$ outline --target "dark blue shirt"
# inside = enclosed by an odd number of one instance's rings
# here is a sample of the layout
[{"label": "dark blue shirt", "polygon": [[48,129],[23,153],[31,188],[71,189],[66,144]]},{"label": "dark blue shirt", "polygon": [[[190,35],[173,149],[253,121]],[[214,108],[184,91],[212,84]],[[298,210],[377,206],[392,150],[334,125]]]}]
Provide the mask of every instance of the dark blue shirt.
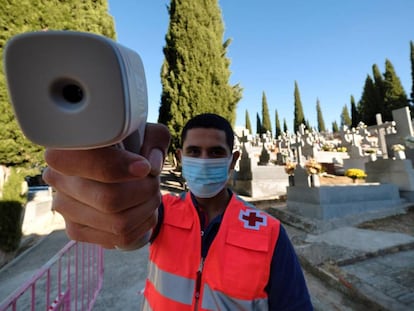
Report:
[{"label": "dark blue shirt", "polygon": [[[269,303],[269,310],[276,310],[280,311],[285,310],[309,311],[313,309],[304,277],[303,272],[292,244],[289,239],[285,229],[281,224],[278,240],[273,254],[269,281],[265,289],[268,295]],[[193,205],[197,208],[200,218],[201,227],[203,232],[202,239],[202,246],[201,254],[204,259],[218,231],[223,218],[222,214],[217,216],[211,222],[206,223],[207,217],[197,207],[197,203],[193,196]],[[156,238],[163,220],[164,205],[160,205],[159,212],[158,223],[151,238],[151,242]]]}]

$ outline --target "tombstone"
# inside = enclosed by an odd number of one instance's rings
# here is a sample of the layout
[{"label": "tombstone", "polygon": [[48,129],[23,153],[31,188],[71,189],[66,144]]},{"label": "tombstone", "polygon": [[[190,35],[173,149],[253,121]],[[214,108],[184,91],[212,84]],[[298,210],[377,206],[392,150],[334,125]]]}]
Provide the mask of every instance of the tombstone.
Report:
[{"label": "tombstone", "polygon": [[252,165],[252,160],[247,151],[243,146],[241,157],[239,161],[239,170],[235,170],[230,186],[234,191],[240,195],[254,198],[273,197],[286,194],[286,188],[288,185],[288,180],[283,166],[270,165],[264,166],[260,166]]},{"label": "tombstone", "polygon": [[410,111],[408,107],[402,107],[404,108],[397,109],[392,111],[393,121],[394,119],[395,125],[396,133],[389,134],[386,138],[387,138],[387,146],[388,150],[392,151],[392,146],[395,145],[400,144],[406,147],[405,151],[407,159],[409,159],[414,163],[414,150],[411,145],[407,143],[407,139],[414,136],[413,126],[411,119]]},{"label": "tombstone", "polygon": [[302,135],[302,139],[304,143],[302,148],[302,152],[303,156],[307,159],[311,158],[315,158],[316,155],[318,151],[318,146],[316,142],[317,141],[315,133],[307,131],[304,131],[306,132]]},{"label": "tombstone", "polygon": [[344,171],[350,168],[356,168],[360,169],[365,170],[365,163],[369,160],[364,155],[360,144],[361,140],[359,133],[355,129],[351,129],[353,130],[347,132],[346,141],[350,144],[347,146],[349,158],[343,160],[343,167]]},{"label": "tombstone", "polygon": [[239,169],[237,172],[237,177],[235,177],[239,180],[247,181],[251,181],[252,179],[252,175],[251,160],[248,153],[244,142],[242,145],[241,156],[238,165]]},{"label": "tombstone", "polygon": [[294,162],[298,162],[297,163],[300,167],[302,163],[304,163],[305,160],[302,153],[302,147],[304,146],[304,142],[299,134],[296,134],[292,139],[290,143],[291,149],[292,147],[294,151],[295,149],[294,159],[295,157]]},{"label": "tombstone", "polygon": [[260,156],[259,155],[259,160],[258,165],[261,166],[265,166],[269,164],[270,158],[269,152],[267,150],[265,146],[265,142],[263,142],[262,150]]},{"label": "tombstone", "polygon": [[381,153],[381,158],[386,159],[389,157],[389,151],[387,145],[387,141],[386,139],[391,135],[396,133],[395,126],[396,125],[395,121],[388,121],[383,123],[382,120],[381,114],[376,114],[377,125],[371,126],[369,126],[368,129],[370,132],[374,132],[376,136],[377,136],[379,149]]},{"label": "tombstone", "polygon": [[284,154],[282,150],[282,141],[280,137],[276,140],[276,146],[277,150],[276,155],[276,164],[279,165],[284,165],[286,162],[286,153]]},{"label": "tombstone", "polygon": [[322,185],[318,187],[310,187],[307,185],[297,185],[295,180],[295,186],[287,188],[287,210],[290,214],[303,217],[304,219],[317,224],[321,228],[327,228],[352,221],[357,222],[362,219],[369,219],[378,213],[393,214],[397,209],[401,209],[403,202],[400,196],[397,185],[388,183],[388,184],[373,183],[341,185]]}]

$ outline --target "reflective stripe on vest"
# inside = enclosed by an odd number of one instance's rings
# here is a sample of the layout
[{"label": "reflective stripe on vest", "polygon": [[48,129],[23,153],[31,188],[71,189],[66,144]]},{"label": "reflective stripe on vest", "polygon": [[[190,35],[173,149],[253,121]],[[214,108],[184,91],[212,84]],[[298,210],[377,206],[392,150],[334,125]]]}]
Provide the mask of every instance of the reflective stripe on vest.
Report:
[{"label": "reflective stripe on vest", "polygon": [[[191,308],[195,287],[195,280],[184,278],[159,269],[154,263],[150,262],[149,269],[148,279],[155,287],[163,297],[188,305]],[[267,298],[251,300],[244,300],[231,297],[219,291],[212,290],[207,284],[205,284],[203,294],[202,309],[209,310],[267,310],[268,306],[268,302]],[[153,310],[144,296],[144,301],[142,310]]]},{"label": "reflective stripe on vest", "polygon": [[192,303],[195,287],[195,280],[179,276],[162,270],[154,263],[150,261],[149,265],[149,269],[148,280],[153,284],[160,294],[172,300],[177,301],[183,304],[192,305]]},{"label": "reflective stripe on vest", "polygon": [[206,284],[205,284],[203,292],[202,308],[208,310],[257,310],[264,311],[268,310],[268,298],[263,298],[252,300],[243,300],[235,298],[230,297],[222,292],[213,290]]}]

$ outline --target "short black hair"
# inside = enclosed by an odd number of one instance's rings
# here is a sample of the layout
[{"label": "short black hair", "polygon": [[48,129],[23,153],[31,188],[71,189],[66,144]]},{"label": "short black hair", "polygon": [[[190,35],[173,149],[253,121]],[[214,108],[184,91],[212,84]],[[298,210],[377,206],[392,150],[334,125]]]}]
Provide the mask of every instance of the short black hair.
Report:
[{"label": "short black hair", "polygon": [[194,128],[211,128],[220,130],[225,132],[226,138],[226,142],[231,153],[233,151],[234,141],[234,133],[232,127],[228,121],[224,118],[216,114],[210,113],[204,113],[195,116],[188,121],[185,125],[181,133],[181,143],[183,144],[187,134],[187,131]]}]

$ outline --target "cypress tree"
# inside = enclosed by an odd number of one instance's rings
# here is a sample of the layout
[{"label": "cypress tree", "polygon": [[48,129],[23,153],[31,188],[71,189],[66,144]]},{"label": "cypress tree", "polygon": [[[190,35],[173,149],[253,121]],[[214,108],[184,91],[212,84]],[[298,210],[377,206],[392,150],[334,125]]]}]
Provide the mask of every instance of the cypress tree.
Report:
[{"label": "cypress tree", "polygon": [[262,132],[262,125],[260,117],[258,112],[256,115],[256,134],[260,135]]},{"label": "cypress tree", "polygon": [[[372,111],[375,111],[374,116],[377,112],[378,113],[384,114],[386,109],[385,110],[385,105],[384,101],[385,97],[385,82],[383,77],[378,67],[375,63],[372,68],[373,72],[374,86],[375,90],[373,93],[373,98],[370,100],[374,101],[368,105],[372,107]],[[375,120],[375,115],[374,118]]]},{"label": "cypress tree", "polygon": [[[91,32],[104,35],[111,38],[115,38],[115,31],[112,17],[108,13],[107,0],[86,0],[82,1],[74,0],[55,0],[51,1],[37,0],[0,0],[0,59],[2,59],[3,49],[7,41],[13,36],[23,32],[46,30],[74,30]],[[0,164],[8,166],[35,166],[44,165],[43,152],[44,148],[33,144],[24,137],[15,120],[6,90],[5,80],[2,61],[0,64]]]},{"label": "cypress tree", "polygon": [[316,108],[317,112],[318,130],[320,132],[325,132],[326,130],[324,121],[319,99],[317,99]]},{"label": "cypress tree", "polygon": [[384,106],[383,119],[386,121],[392,121],[392,110],[393,110],[407,106],[408,104],[407,96],[403,88],[399,78],[396,74],[393,66],[391,62],[387,58],[385,62],[384,85],[385,92],[384,101]]},{"label": "cypress tree", "polygon": [[248,111],[246,108],[245,115],[245,126],[247,130],[248,130],[250,134],[253,134],[252,129],[251,123]]},{"label": "cypress tree", "polygon": [[287,123],[285,117],[283,120],[283,130],[286,134],[288,132],[288,128]]},{"label": "cypress tree", "polygon": [[170,18],[169,26],[166,36],[166,44],[163,50],[165,58],[161,71],[162,90],[158,121],[168,127],[172,136],[171,147],[170,151],[174,152],[180,145],[179,139],[182,127],[192,117],[200,113],[210,112],[219,114],[227,119],[233,126],[235,121],[237,104],[241,97],[241,89],[239,85],[229,85],[230,71],[230,61],[226,56],[227,50],[230,40],[223,41],[224,27],[218,0],[195,1],[191,0],[171,0],[168,10]]},{"label": "cypress tree", "polygon": [[339,131],[338,125],[336,121],[335,120],[332,124],[332,132],[334,133],[338,133]]},{"label": "cypress tree", "polygon": [[262,133],[266,133],[268,130],[271,134],[272,131],[272,128],[270,119],[269,110],[266,96],[264,91],[262,94]]},{"label": "cypress tree", "polygon": [[358,104],[357,110],[360,116],[361,121],[362,121],[367,125],[376,125],[376,120],[375,115],[381,112],[377,104],[378,98],[380,97],[379,93],[379,89],[375,86],[374,82],[371,77],[367,75],[364,86],[361,98]]},{"label": "cypress tree", "polygon": [[279,117],[278,112],[279,111],[275,110],[275,138],[278,138],[282,133]]},{"label": "cypress tree", "polygon": [[351,107],[351,123],[352,127],[357,127],[359,123],[361,120],[359,114],[357,110],[357,107],[353,96],[352,94],[350,99]]},{"label": "cypress tree", "polygon": [[300,125],[305,123],[305,121],[303,109],[301,101],[300,96],[298,85],[296,81],[295,80],[294,87],[294,127],[293,129],[295,133],[299,130]]},{"label": "cypress tree", "polygon": [[341,126],[345,125],[349,127],[351,127],[352,123],[349,113],[347,105],[345,104],[342,110],[341,117]]}]

